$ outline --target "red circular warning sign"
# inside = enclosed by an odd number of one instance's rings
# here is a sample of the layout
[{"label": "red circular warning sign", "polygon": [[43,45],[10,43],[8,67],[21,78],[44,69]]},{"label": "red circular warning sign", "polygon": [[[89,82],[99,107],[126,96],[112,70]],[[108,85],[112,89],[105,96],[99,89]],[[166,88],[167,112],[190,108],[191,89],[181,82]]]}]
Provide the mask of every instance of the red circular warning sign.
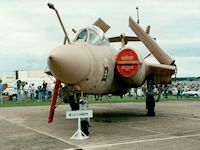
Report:
[{"label": "red circular warning sign", "polygon": [[130,77],[134,75],[137,71],[139,66],[139,60],[136,52],[133,50],[129,48],[124,48],[126,49],[121,50],[118,54],[116,58],[116,66],[119,73],[124,77]]}]

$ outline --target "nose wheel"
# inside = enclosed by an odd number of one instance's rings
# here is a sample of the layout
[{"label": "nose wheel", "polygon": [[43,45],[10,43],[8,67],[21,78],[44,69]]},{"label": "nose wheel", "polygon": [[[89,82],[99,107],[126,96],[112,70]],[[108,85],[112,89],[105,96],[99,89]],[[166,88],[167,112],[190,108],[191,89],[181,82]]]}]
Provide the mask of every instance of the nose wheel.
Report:
[{"label": "nose wheel", "polygon": [[[75,93],[74,91],[73,95],[71,92],[71,95],[67,98],[69,98],[69,103],[72,111],[75,110],[87,110],[88,108],[88,100],[86,95],[81,92],[81,94],[79,93]],[[89,118],[85,118],[84,120],[81,120],[81,129],[84,134],[88,136],[89,135],[90,127],[90,122]]]},{"label": "nose wheel", "polygon": [[[90,131],[90,126],[91,128],[90,123],[90,118],[85,118],[85,119],[81,121],[81,128],[82,132],[88,136]],[[82,91],[81,93],[81,97],[79,98],[81,98],[79,102],[80,106],[80,110],[87,110],[88,108],[88,102],[89,104],[87,96],[85,93],[84,95]]]},{"label": "nose wheel", "polygon": [[86,134],[88,137],[89,133],[89,128],[90,126],[88,121],[86,120],[82,120],[81,123],[81,128],[82,132]]}]

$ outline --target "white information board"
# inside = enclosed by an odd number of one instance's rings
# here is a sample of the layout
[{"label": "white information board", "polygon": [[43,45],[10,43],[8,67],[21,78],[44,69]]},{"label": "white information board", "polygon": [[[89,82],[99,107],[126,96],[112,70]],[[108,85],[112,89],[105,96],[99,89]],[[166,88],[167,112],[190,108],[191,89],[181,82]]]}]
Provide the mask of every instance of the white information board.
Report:
[{"label": "white information board", "polygon": [[80,110],[76,111],[67,111],[66,114],[66,119],[70,119],[83,118],[92,118],[93,116],[93,111],[91,110]]},{"label": "white information board", "polygon": [[81,119],[84,118],[92,118],[93,116],[93,111],[91,110],[80,110],[76,111],[67,111],[66,114],[66,119],[78,119],[78,129],[71,138],[71,139],[82,140],[88,138],[88,136],[84,133],[82,132],[81,127]]}]

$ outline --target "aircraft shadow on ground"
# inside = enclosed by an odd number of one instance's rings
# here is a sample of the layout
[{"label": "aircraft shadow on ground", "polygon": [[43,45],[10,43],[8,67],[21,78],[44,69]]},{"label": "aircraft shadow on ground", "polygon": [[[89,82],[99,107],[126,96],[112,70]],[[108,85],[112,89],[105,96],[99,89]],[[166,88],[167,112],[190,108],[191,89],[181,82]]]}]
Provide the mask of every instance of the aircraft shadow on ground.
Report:
[{"label": "aircraft shadow on ground", "polygon": [[146,113],[145,115],[144,112],[128,112],[116,110],[112,111],[102,112],[94,112],[93,117],[94,121],[96,122],[100,122],[115,123],[123,121],[127,121],[141,118],[142,117],[146,117]]}]

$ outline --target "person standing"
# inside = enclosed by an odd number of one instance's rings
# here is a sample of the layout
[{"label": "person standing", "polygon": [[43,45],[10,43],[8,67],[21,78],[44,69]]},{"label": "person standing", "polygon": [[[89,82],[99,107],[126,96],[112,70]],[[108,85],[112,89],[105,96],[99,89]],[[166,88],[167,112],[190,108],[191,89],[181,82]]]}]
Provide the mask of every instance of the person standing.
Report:
[{"label": "person standing", "polygon": [[2,78],[1,80],[0,78],[0,104],[3,104],[2,94],[3,90]]},{"label": "person standing", "polygon": [[182,99],[182,92],[181,87],[182,86],[178,85],[177,90],[177,100],[180,96]]},{"label": "person standing", "polygon": [[21,80],[18,80],[17,83],[17,103],[22,103],[22,98],[21,91],[22,85]]},{"label": "person standing", "polygon": [[49,99],[51,98],[52,91],[51,88],[51,83],[48,83],[47,85],[46,94],[46,98]]},{"label": "person standing", "polygon": [[46,100],[47,99],[46,96],[47,84],[44,80],[43,82],[42,87],[42,99]]},{"label": "person standing", "polygon": [[32,83],[30,87],[30,98],[34,103],[34,95],[35,91],[34,87],[34,83]]},{"label": "person standing", "polygon": [[38,94],[38,102],[41,102],[42,100],[42,88],[40,84],[37,88]]},{"label": "person standing", "polygon": [[21,84],[21,90],[22,100],[24,100],[25,90],[24,91],[25,85],[29,84],[26,82],[24,82],[22,81]]}]

